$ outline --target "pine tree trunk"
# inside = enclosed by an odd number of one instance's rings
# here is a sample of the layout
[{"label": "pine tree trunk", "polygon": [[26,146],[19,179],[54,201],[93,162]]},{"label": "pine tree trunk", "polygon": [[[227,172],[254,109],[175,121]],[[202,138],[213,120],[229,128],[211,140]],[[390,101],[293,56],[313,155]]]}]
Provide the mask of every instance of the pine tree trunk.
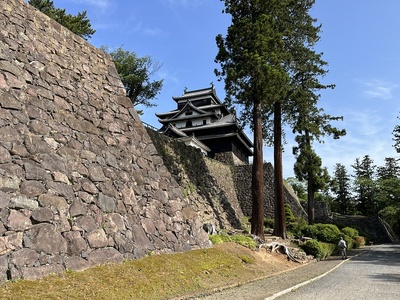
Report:
[{"label": "pine tree trunk", "polygon": [[308,224],[313,226],[315,217],[314,210],[314,197],[313,182],[311,178],[312,174],[309,174],[308,177],[308,185],[307,189],[308,195]]},{"label": "pine tree trunk", "polygon": [[254,153],[253,158],[252,181],[252,208],[251,229],[251,233],[263,239],[264,239],[264,200],[263,163],[263,150],[262,129],[261,106],[261,101],[256,101],[254,105],[253,119],[254,123]]},{"label": "pine tree trunk", "polygon": [[[308,207],[307,211],[308,215],[308,223],[309,225],[313,225],[315,216],[314,215],[314,185],[313,178],[314,174],[313,174],[309,171],[307,175],[308,180],[307,181]],[[311,148],[311,144],[309,132],[307,129],[305,132],[307,147]]]},{"label": "pine tree trunk", "polygon": [[284,238],[286,238],[286,224],[284,206],[283,174],[282,167],[282,129],[281,110],[282,110],[280,102],[275,102],[274,107],[274,175],[275,197],[275,212],[274,231],[274,235]]}]

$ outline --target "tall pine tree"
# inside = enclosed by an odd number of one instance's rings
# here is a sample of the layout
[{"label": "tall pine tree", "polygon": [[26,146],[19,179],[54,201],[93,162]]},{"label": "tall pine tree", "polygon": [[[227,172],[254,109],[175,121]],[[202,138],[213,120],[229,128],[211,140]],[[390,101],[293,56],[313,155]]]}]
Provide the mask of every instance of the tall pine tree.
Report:
[{"label": "tall pine tree", "polygon": [[361,214],[370,216],[377,215],[379,208],[378,203],[376,198],[377,192],[377,185],[375,180],[375,176],[376,166],[372,160],[369,155],[365,155],[361,161],[358,157],[353,165],[354,173],[355,178],[354,183],[355,196],[357,201],[357,209]]},{"label": "tall pine tree", "polygon": [[398,160],[388,157],[390,158],[385,158],[385,165],[377,168],[377,196],[376,196],[379,207],[380,210],[389,207],[396,207],[400,209],[400,166]]},{"label": "tall pine tree", "polygon": [[253,179],[252,184],[253,200],[252,233],[261,235],[263,216],[262,161],[262,141],[273,142],[274,148],[275,209],[275,219],[274,234],[286,238],[283,186],[282,165],[282,124],[296,117],[290,113],[294,108],[302,103],[290,97],[291,79],[296,73],[295,68],[301,68],[303,64],[308,64],[308,59],[304,58],[309,46],[317,41],[316,36],[320,28],[313,25],[315,20],[309,16],[309,12],[315,1],[311,0],[275,0],[265,1],[253,0],[243,1],[225,0],[225,8],[224,12],[232,15],[232,23],[225,38],[221,35],[217,36],[217,43],[219,51],[215,61],[221,64],[221,71],[215,70],[220,79],[224,78],[228,104],[235,104],[240,106],[240,119],[245,124],[249,124],[254,133]]},{"label": "tall pine tree", "polygon": [[324,85],[319,81],[325,76],[328,71],[326,70],[327,62],[322,59],[322,53],[317,53],[314,48],[316,44],[320,39],[319,33],[322,25],[314,26],[317,20],[311,17],[308,12],[313,5],[315,1],[295,1],[296,3],[293,9],[293,15],[301,21],[297,29],[297,38],[291,42],[291,47],[292,59],[289,66],[291,74],[290,87],[286,103],[285,112],[286,118],[296,136],[297,146],[293,148],[293,153],[296,157],[296,162],[294,166],[295,175],[301,181],[307,181],[308,207],[308,218],[309,224],[314,224],[314,193],[325,186],[327,183],[326,169],[322,167],[322,159],[314,152],[313,145],[314,141],[322,142],[322,138],[326,135],[332,135],[336,139],[345,134],[345,130],[340,130],[335,127],[331,126],[330,122],[343,119],[340,117],[334,117],[324,113],[323,109],[318,108],[318,102],[320,97],[319,91],[325,89],[334,88],[334,85]]},{"label": "tall pine tree", "polygon": [[334,176],[331,191],[335,194],[334,203],[337,206],[332,209],[344,215],[354,213],[354,204],[353,198],[351,194],[351,180],[347,170],[343,164],[337,163],[334,169]]},{"label": "tall pine tree", "polygon": [[284,9],[280,0],[262,1],[253,0],[243,1],[226,0],[224,12],[232,16],[232,22],[228,29],[226,37],[219,35],[215,38],[219,50],[215,60],[221,65],[221,70],[215,70],[216,75],[225,81],[226,101],[229,106],[240,105],[239,118],[243,126],[249,125],[254,133],[254,148],[252,180],[252,191],[253,205],[251,223],[251,233],[263,238],[264,234],[263,156],[263,115],[266,111],[270,111],[274,104],[282,99],[282,93],[287,85],[288,77],[282,63],[288,55],[284,52],[283,33],[279,24]]}]

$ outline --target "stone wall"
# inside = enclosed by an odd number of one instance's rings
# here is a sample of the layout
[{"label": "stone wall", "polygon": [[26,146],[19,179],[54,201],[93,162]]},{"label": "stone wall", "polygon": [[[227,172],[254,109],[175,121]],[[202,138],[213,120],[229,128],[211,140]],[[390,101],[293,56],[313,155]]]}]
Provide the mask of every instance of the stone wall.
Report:
[{"label": "stone wall", "polygon": [[240,221],[243,216],[236,193],[235,186],[232,174],[232,166],[215,160],[204,157],[200,150],[168,137],[151,129],[148,129],[149,134],[153,141],[167,168],[178,183],[186,196],[192,207],[199,215],[203,224],[213,224],[218,231],[222,229],[229,230],[237,229],[241,227]]},{"label": "stone wall", "polygon": [[[328,223],[331,217],[331,213],[327,202],[315,202],[314,205],[314,214],[315,212],[314,218],[316,223]],[[307,205],[307,203],[304,204]],[[306,206],[305,209],[307,209]]]},{"label": "stone wall", "polygon": [[341,228],[347,226],[355,228],[358,230],[360,235],[366,235],[369,240],[373,243],[377,244],[398,242],[395,237],[395,236],[390,233],[390,229],[388,225],[386,226],[382,220],[378,217],[356,216],[334,215],[330,222],[336,225]]},{"label": "stone wall", "polygon": [[[252,166],[249,165],[245,166],[236,166],[234,174],[235,178],[236,191],[241,204],[242,210],[245,215],[251,216],[252,208],[252,195],[251,190],[252,170]],[[264,163],[264,215],[269,218],[274,218],[275,201],[274,190],[274,178],[273,167],[271,163]],[[291,191],[284,186],[284,195],[285,203],[289,204],[294,215],[307,219],[307,214],[299,202],[295,195],[293,195]]]},{"label": "stone wall", "polygon": [[202,229],[202,222],[185,197],[176,181],[165,166],[125,93],[110,57],[33,8],[22,0],[1,0],[0,5],[0,254],[0,282],[22,278],[33,279],[68,269],[81,270],[97,264],[140,258],[149,252],[158,253],[189,250],[210,245],[207,234]]},{"label": "stone wall", "polygon": [[223,153],[216,153],[214,158],[217,160],[230,165],[247,165],[248,163],[248,161],[244,161],[242,160],[236,155],[232,152],[227,152]]},{"label": "stone wall", "polygon": [[[204,157],[199,150],[176,140],[165,136],[149,128],[147,128],[154,144],[170,172],[187,195],[192,207],[199,215],[203,223],[212,223],[218,229],[240,229],[243,216],[252,216],[252,198],[251,191],[252,165],[234,165],[217,160]],[[265,217],[274,218],[274,211],[275,203],[273,166],[267,162],[264,166],[264,199]],[[285,203],[289,204],[295,216],[300,216],[307,219],[307,214],[295,195],[292,189],[285,186],[284,191]]]}]

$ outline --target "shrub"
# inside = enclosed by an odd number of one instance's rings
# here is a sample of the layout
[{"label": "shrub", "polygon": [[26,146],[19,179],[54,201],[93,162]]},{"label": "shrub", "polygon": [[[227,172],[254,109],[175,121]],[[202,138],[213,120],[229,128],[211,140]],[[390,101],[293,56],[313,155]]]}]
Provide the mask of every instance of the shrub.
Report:
[{"label": "shrub", "polygon": [[243,229],[245,233],[250,233],[251,229],[250,220],[250,218],[246,216],[244,216],[241,220],[241,225],[242,231]]},{"label": "shrub", "polygon": [[359,236],[359,235],[358,231],[354,228],[350,227],[343,227],[345,228],[341,228],[343,229],[341,230],[343,234],[348,236],[354,239],[355,237]]},{"label": "shrub", "polygon": [[316,239],[322,242],[331,243],[336,244],[339,240],[342,235],[341,231],[339,229],[336,225],[330,224],[313,224],[315,225],[310,225],[304,228],[304,230],[303,235]]},{"label": "shrub", "polygon": [[287,229],[296,237],[300,237],[302,236],[305,229],[308,225],[306,220],[304,218],[298,217],[299,218],[295,218],[295,221],[288,224]]},{"label": "shrub", "polygon": [[364,245],[369,243],[372,239],[371,235],[367,233],[360,230],[358,230],[359,232],[360,237],[363,237],[365,242],[365,244]]},{"label": "shrub", "polygon": [[286,223],[290,223],[295,221],[295,217],[289,204],[285,203],[284,205],[284,209],[285,213]]},{"label": "shrub", "polygon": [[366,243],[366,241],[364,237],[362,236],[356,236],[354,239],[354,248],[358,248],[364,246]]},{"label": "shrub", "polygon": [[322,255],[322,247],[320,243],[317,240],[313,239],[311,240],[309,240],[305,243],[301,245],[301,247],[308,255],[312,255],[316,258],[321,257]]},{"label": "shrub", "polygon": [[328,243],[321,243],[323,246],[323,258],[320,259],[324,259],[330,256],[334,253],[335,253],[336,248],[336,244]]},{"label": "shrub", "polygon": [[321,260],[332,255],[336,249],[334,244],[320,242],[314,239],[310,240],[309,239],[306,243],[301,245],[301,248],[309,255],[313,255],[316,259]]},{"label": "shrub", "polygon": [[264,227],[273,229],[274,225],[274,219],[268,218],[264,218]]}]

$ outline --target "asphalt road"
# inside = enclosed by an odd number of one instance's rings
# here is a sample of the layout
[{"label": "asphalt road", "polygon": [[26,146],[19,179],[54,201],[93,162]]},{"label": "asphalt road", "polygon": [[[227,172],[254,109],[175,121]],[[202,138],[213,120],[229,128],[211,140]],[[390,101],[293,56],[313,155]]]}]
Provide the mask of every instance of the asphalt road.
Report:
[{"label": "asphalt road", "polygon": [[271,297],[266,299],[287,300],[287,299],[304,300],[340,300],[358,300],[363,299],[396,300],[400,299],[400,245],[377,245],[368,247],[368,251],[363,252],[342,264],[333,271],[319,279],[308,284],[292,290],[285,294],[279,297]]}]

